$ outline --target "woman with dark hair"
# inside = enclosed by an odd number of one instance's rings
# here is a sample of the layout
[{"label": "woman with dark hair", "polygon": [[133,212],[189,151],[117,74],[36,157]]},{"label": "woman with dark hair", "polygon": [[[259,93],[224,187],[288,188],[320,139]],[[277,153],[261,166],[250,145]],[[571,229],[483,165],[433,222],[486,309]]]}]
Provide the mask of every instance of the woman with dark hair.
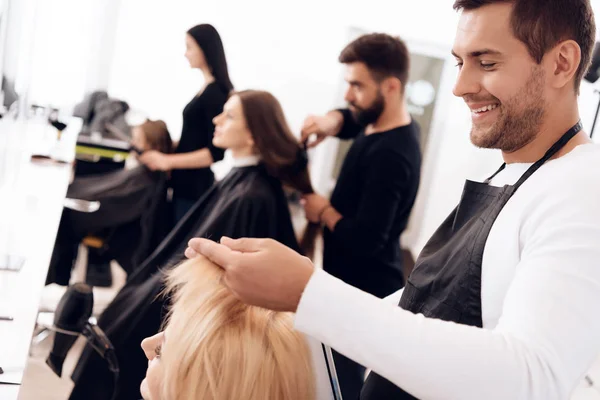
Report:
[{"label": "woman with dark hair", "polygon": [[[113,343],[120,365],[121,374],[117,389],[117,399],[130,399],[139,397],[139,386],[145,375],[148,361],[139,348],[141,340],[158,332],[163,321],[164,307],[163,299],[157,298],[163,287],[163,268],[178,264],[183,258],[188,241],[195,236],[219,240],[223,235],[234,238],[247,237],[271,238],[299,251],[284,190],[284,185],[305,194],[312,193],[305,151],[291,132],[279,102],[269,93],[261,91],[243,91],[232,95],[225,105],[223,113],[214,119],[216,127],[213,144],[222,149],[229,149],[233,157],[234,167],[224,179],[213,186],[192,208],[169,235],[136,271],[100,317],[98,323]],[[104,361],[88,348],[84,352],[73,375],[75,386],[70,399],[109,399],[112,391],[112,377]]]},{"label": "woman with dark hair", "polygon": [[204,85],[195,97],[188,103],[183,112],[183,123],[181,137],[174,154],[169,155],[158,152],[146,152],[139,160],[153,170],[172,171],[172,181],[175,214],[175,220],[179,221],[192,206],[214,183],[214,176],[210,168],[211,164],[222,159],[225,151],[213,145],[212,140],[214,132],[213,118],[222,112],[223,106],[233,88],[229,76],[224,49],[219,33],[212,25],[202,24],[189,29],[186,35],[186,49],[185,56],[192,68],[201,70],[204,77]]}]

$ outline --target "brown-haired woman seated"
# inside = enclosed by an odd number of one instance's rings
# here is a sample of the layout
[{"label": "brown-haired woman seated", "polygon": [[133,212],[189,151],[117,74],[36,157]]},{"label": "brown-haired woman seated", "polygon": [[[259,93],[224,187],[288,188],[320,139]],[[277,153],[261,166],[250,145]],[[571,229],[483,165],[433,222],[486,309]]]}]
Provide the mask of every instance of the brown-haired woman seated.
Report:
[{"label": "brown-haired woman seated", "polygon": [[[121,376],[117,385],[117,399],[129,400],[139,395],[139,385],[145,374],[147,361],[142,352],[137,350],[141,341],[159,331],[164,318],[164,303],[158,296],[163,288],[163,268],[178,264],[183,258],[187,242],[193,237],[203,237],[218,240],[223,236],[235,238],[254,237],[274,239],[299,251],[283,186],[287,185],[303,193],[312,193],[312,189],[307,168],[306,154],[287,124],[280,104],[272,94],[261,91],[244,91],[233,94],[224,106],[224,112],[215,118],[216,131],[213,140],[214,145],[231,151],[235,166],[224,179],[213,186],[192,208],[154,252],[136,271],[97,321],[114,345],[120,366]],[[113,390],[113,379],[104,361],[87,348],[83,353],[73,375],[75,385],[70,399],[101,400],[110,398]]]},{"label": "brown-haired woman seated", "polygon": [[149,361],[146,377],[141,386],[142,397],[147,400],[183,400],[192,399],[215,400],[235,399],[244,400],[311,400],[315,398],[315,379],[309,346],[303,335],[293,329],[292,315],[247,305],[238,300],[223,283],[223,270],[205,258],[198,257],[183,263],[168,273],[166,291],[173,303],[167,319],[165,332],[143,340],[142,347]]},{"label": "brown-haired woman seated", "polygon": [[[71,183],[67,191],[66,198],[100,202],[100,207],[97,211],[88,213],[65,208],[62,214],[46,284],[55,283],[64,286],[69,284],[72,268],[77,255],[78,245],[85,236],[98,233],[107,229],[116,229],[137,221],[135,230],[127,229],[130,240],[118,240],[119,247],[126,250],[118,261],[126,271],[130,272],[149,255],[152,238],[152,234],[156,227],[156,211],[161,206],[160,195],[165,193],[166,175],[163,171],[153,172],[143,165],[129,162],[136,159],[133,155],[128,158],[125,169],[98,175],[78,177]],[[138,126],[132,128],[132,145],[141,151],[156,150],[168,153],[172,151],[172,141],[166,125],[162,120],[153,121],[149,120]],[[117,233],[114,237],[121,236]]]}]

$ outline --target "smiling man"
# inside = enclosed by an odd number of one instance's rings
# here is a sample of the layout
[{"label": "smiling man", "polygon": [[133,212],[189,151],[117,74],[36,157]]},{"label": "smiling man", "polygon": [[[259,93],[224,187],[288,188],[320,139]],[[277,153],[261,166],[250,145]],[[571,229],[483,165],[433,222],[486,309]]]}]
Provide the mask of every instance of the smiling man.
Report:
[{"label": "smiling man", "polygon": [[253,239],[223,240],[221,245],[194,238],[187,256],[204,253],[226,269],[226,280],[232,291],[249,303],[296,312],[296,327],[372,370],[360,394],[363,400],[410,399],[567,400],[600,351],[600,323],[593,306],[600,303],[600,150],[581,129],[577,101],[580,82],[588,67],[595,36],[595,24],[589,0],[457,0],[454,7],[462,12],[453,49],[459,69],[454,91],[472,110],[471,139],[476,146],[501,150],[506,163],[485,182],[467,181],[458,206],[439,227],[421,253],[404,289],[384,301],[353,288],[312,266],[310,262],[276,242]]}]

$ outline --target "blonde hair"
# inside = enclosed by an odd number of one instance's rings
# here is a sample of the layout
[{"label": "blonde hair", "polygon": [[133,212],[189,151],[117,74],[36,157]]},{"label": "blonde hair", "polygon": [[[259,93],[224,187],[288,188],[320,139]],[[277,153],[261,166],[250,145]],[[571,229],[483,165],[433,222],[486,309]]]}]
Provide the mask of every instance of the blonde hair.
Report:
[{"label": "blonde hair", "polygon": [[223,284],[223,271],[206,258],[198,257],[181,264],[168,273],[166,293],[170,295],[173,303],[168,317],[166,339],[161,358],[163,369],[162,400],[189,399],[218,400],[236,399],[251,400],[311,400],[315,398],[315,379],[309,347],[303,335],[293,329],[292,316],[288,313],[276,312],[244,304],[233,295]]}]

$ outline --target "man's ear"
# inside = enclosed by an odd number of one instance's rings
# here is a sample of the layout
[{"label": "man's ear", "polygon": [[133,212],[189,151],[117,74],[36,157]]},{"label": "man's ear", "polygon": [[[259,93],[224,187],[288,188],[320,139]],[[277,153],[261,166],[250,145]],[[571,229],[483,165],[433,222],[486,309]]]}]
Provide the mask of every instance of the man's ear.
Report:
[{"label": "man's ear", "polygon": [[403,86],[401,80],[395,77],[387,77],[382,83],[382,89],[385,94],[400,93],[402,93]]},{"label": "man's ear", "polygon": [[567,40],[560,43],[546,55],[549,66],[552,73],[550,77],[551,81],[552,87],[559,89],[569,84],[574,80],[581,63],[581,47],[573,40]]}]

